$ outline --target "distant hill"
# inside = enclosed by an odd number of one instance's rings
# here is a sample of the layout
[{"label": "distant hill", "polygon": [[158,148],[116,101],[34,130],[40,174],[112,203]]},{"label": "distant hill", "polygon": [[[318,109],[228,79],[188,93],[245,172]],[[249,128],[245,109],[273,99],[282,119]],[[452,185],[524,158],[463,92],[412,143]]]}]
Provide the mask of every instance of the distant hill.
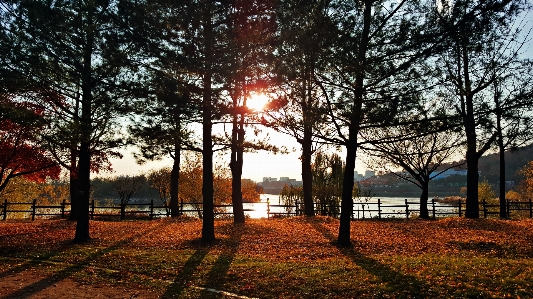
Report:
[{"label": "distant hill", "polygon": [[[529,161],[533,160],[533,145],[528,145],[530,146],[523,147],[513,150],[507,151],[505,155],[506,169],[506,181],[514,181],[516,185],[521,181],[522,177],[518,173]],[[480,178],[486,178],[491,183],[495,183],[499,181],[499,163],[500,161],[498,152],[481,157],[478,166],[480,173]]]},{"label": "distant hill", "polygon": [[[529,161],[533,160],[533,145],[507,151],[505,156],[506,166],[506,181],[513,181],[516,187],[523,178],[518,173]],[[460,195],[460,188],[466,186],[466,176],[455,175],[445,178],[447,179],[432,180],[429,189],[430,197],[437,196],[444,197],[442,196]],[[480,181],[486,179],[491,184],[495,186],[499,184],[499,153],[494,153],[481,157],[478,164],[478,169],[480,173]],[[393,184],[393,187],[373,186],[371,191],[377,196],[390,196],[415,197],[420,196],[420,189],[413,184],[404,182]],[[456,169],[466,169],[466,165],[464,165]]]}]

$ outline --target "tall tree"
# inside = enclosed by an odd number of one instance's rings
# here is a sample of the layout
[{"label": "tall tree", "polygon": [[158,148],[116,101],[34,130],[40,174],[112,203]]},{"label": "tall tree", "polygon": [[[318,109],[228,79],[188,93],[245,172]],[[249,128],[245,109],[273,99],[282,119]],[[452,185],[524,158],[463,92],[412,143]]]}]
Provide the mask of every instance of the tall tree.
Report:
[{"label": "tall tree", "polygon": [[[345,147],[346,153],[341,206],[341,212],[338,243],[343,246],[350,245],[350,221],[353,204],[354,171],[358,147],[363,142],[379,142],[375,140],[365,141],[360,138],[360,132],[366,127],[387,126],[396,124],[398,115],[404,114],[418,104],[418,98],[414,97],[411,82],[420,78],[420,71],[415,67],[419,61],[429,56],[432,53],[437,35],[426,23],[424,9],[415,1],[403,1],[396,3],[381,1],[366,0],[359,2],[339,2],[336,8],[335,18],[340,32],[332,50],[331,69],[336,70],[321,78],[322,85],[333,90],[325,94],[332,131],[336,132],[337,136],[328,140]],[[374,140],[380,136],[373,136]]]},{"label": "tall tree", "polygon": [[[77,174],[79,202],[75,241],[82,242],[89,239],[89,216],[90,176],[93,167],[92,158],[100,151],[115,147],[121,143],[116,138],[119,112],[127,103],[124,99],[131,94],[133,74],[127,70],[130,65],[126,60],[127,55],[133,50],[125,40],[128,30],[128,25],[122,16],[124,12],[117,1],[84,2],[56,1],[52,3],[47,1],[4,1],[4,11],[10,15],[9,32],[20,51],[5,59],[13,70],[22,75],[33,84],[32,90],[62,96],[49,98],[64,99],[66,101],[51,101],[46,103],[48,109],[56,113],[55,120],[67,116],[71,120],[56,128],[61,128],[55,136],[60,138],[65,137],[71,145],[76,144],[76,149],[71,151],[78,154]],[[49,140],[59,140],[51,135]]]},{"label": "tall tree", "polygon": [[522,25],[515,22],[517,16],[527,8],[527,3],[523,1],[513,1],[509,0],[501,1],[494,0],[490,1],[457,1],[444,3],[439,11],[439,24],[446,28],[454,28],[448,30],[451,34],[447,44],[447,50],[436,62],[435,66],[442,71],[442,85],[444,89],[442,96],[452,101],[456,114],[461,120],[466,142],[467,184],[466,217],[471,218],[479,218],[478,183],[479,179],[478,166],[478,159],[493,146],[499,135],[491,115],[495,110],[502,118],[502,108],[510,109],[519,103],[513,99],[512,104],[502,102],[504,95],[498,82],[503,78],[514,72],[519,48],[513,46],[513,41],[517,36],[513,27]]},{"label": "tall tree", "polygon": [[330,40],[337,33],[330,19],[331,1],[316,0],[318,1],[280,1],[277,12],[278,28],[278,38],[276,72],[278,83],[278,92],[287,104],[282,109],[270,114],[271,120],[269,125],[278,131],[294,136],[301,147],[301,170],[303,189],[304,212],[306,216],[314,216],[313,191],[313,178],[311,169],[312,157],[317,145],[314,136],[315,132],[321,130],[321,124],[323,120],[324,111],[320,109],[320,99],[322,91],[316,81],[318,74],[325,71],[325,54],[329,49]]},{"label": "tall tree", "polygon": [[247,101],[253,92],[259,93],[267,88],[266,83],[268,79],[268,71],[272,58],[272,43],[275,27],[274,8],[273,1],[249,1],[239,0],[233,2],[229,16],[229,53],[230,57],[229,68],[233,71],[228,74],[228,91],[232,100],[229,111],[232,119],[231,152],[230,168],[232,175],[232,200],[234,219],[234,223],[245,223],[243,206],[242,185],[243,154],[246,147],[259,148],[267,148],[263,143],[254,144],[245,142],[245,134],[247,123],[255,118],[250,116],[258,111],[252,111],[247,108]]},{"label": "tall tree", "polygon": [[[179,178],[182,150],[189,149],[200,151],[200,146],[192,142],[193,135],[189,127],[191,122],[199,116],[199,96],[194,94],[189,88],[197,78],[189,63],[193,60],[190,45],[183,38],[190,20],[187,12],[191,4],[186,2],[177,2],[162,0],[151,2],[144,7],[138,8],[139,14],[131,17],[135,22],[134,32],[136,37],[134,41],[140,48],[139,58],[145,58],[145,80],[143,88],[143,98],[136,103],[136,112],[132,119],[132,124],[129,129],[131,143],[139,147],[140,153],[135,155],[138,163],[143,163],[148,160],[158,160],[166,156],[170,157],[173,161],[170,179],[170,205],[171,217],[179,216],[178,196],[179,192]],[[134,10],[136,5],[130,4]]]},{"label": "tall tree", "polygon": [[141,102],[136,109],[138,113],[133,119],[132,124],[129,128],[130,142],[140,148],[140,153],[135,155],[137,162],[142,164],[147,160],[159,160],[167,155],[173,160],[171,174],[169,178],[170,190],[170,209],[172,218],[179,216],[178,196],[179,192],[179,174],[181,157],[183,149],[199,150],[198,145],[192,143],[192,133],[187,127],[191,119],[196,113],[186,90],[181,90],[174,78],[161,74],[153,77],[154,81],[152,85],[154,89],[145,101]]},{"label": "tall tree", "polygon": [[183,51],[189,62],[187,66],[187,74],[191,79],[190,90],[199,101],[200,116],[202,141],[201,147],[203,168],[202,183],[203,208],[202,241],[208,243],[215,240],[214,223],[213,154],[215,150],[215,145],[213,135],[213,122],[221,117],[221,108],[226,106],[227,97],[223,96],[223,85],[227,76],[228,47],[227,30],[228,13],[230,4],[226,2],[216,2],[205,0],[190,0],[183,3],[182,9],[185,15],[183,33],[181,38],[186,46]]}]

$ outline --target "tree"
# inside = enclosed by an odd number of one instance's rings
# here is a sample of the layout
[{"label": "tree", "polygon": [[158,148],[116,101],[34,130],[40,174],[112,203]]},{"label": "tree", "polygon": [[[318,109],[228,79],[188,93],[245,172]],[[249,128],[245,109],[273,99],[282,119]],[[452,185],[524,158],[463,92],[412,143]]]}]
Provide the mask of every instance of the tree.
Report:
[{"label": "tree", "polygon": [[339,206],[342,193],[342,181],[344,170],[344,164],[341,157],[334,153],[330,155],[318,152],[315,156],[312,166],[313,182],[313,192],[314,202],[318,203],[321,215],[337,216],[339,212]]},{"label": "tree", "polygon": [[[492,100],[496,99],[495,105],[502,104],[498,89],[498,82],[512,71],[518,53],[512,47],[514,37],[514,21],[519,14],[527,8],[527,4],[522,1],[510,1],[456,1],[452,3],[444,3],[439,13],[439,24],[451,33],[446,45],[446,51],[436,62],[435,67],[442,71],[441,84],[446,89],[443,93],[443,98],[451,100],[457,115],[461,120],[466,142],[467,183],[466,218],[479,218],[478,179],[478,161],[481,156],[490,149],[498,138],[498,132],[494,128],[490,115],[494,111],[501,110],[491,104]],[[493,97],[491,93],[491,87],[496,87],[493,91]]]},{"label": "tree", "polygon": [[232,71],[227,78],[228,91],[231,98],[231,102],[229,112],[232,124],[231,145],[231,156],[230,167],[232,175],[232,200],[234,219],[235,223],[245,223],[243,205],[242,180],[243,154],[246,148],[259,149],[265,149],[270,147],[260,142],[256,143],[245,142],[245,128],[254,111],[250,111],[246,105],[252,91],[259,92],[266,88],[268,69],[271,62],[273,34],[275,30],[274,5],[274,1],[248,1],[241,0],[233,2],[229,16],[229,44],[231,59],[228,66]]},{"label": "tree", "polygon": [[533,197],[533,161],[529,161],[519,172],[523,177],[523,179],[520,184],[519,189],[522,198],[531,200]]},{"label": "tree", "polygon": [[121,216],[120,217],[121,220],[125,220],[125,211],[126,207],[134,194],[142,188],[143,182],[145,182],[145,176],[133,176],[125,175],[116,177],[113,181],[113,185],[115,190],[118,194],[120,201]]},{"label": "tree", "polygon": [[197,78],[196,71],[190,63],[194,60],[195,52],[190,48],[195,45],[187,44],[183,39],[189,25],[188,7],[192,7],[193,1],[185,3],[176,3],[165,1],[153,1],[145,8],[139,18],[135,29],[138,37],[135,41],[141,49],[140,57],[149,57],[146,68],[146,79],[143,85],[143,97],[136,104],[135,114],[132,118],[132,125],[129,126],[130,142],[139,148],[140,153],[135,155],[137,162],[141,164],[147,161],[158,160],[166,156],[172,159],[172,170],[169,178],[171,217],[179,216],[179,207],[178,203],[180,167],[182,151],[187,150],[201,151],[201,146],[195,143],[196,137],[190,128],[190,124],[199,117],[201,108],[199,107],[200,97],[191,91]]},{"label": "tree", "polygon": [[202,204],[203,198],[202,189],[203,179],[202,177],[201,158],[200,154],[195,154],[191,153],[185,156],[180,170],[179,195],[181,202],[190,204],[197,209],[199,218],[203,220],[203,213],[200,211],[204,208]]},{"label": "tree", "polygon": [[425,19],[427,8],[420,7],[416,1],[402,1],[398,3],[368,0],[360,2],[336,2],[335,16],[338,37],[332,45],[330,67],[333,71],[320,78],[322,88],[329,91],[324,93],[330,126],[326,131],[337,133],[334,137],[320,136],[329,142],[345,147],[346,153],[345,163],[346,167],[344,174],[338,244],[344,246],[350,245],[350,222],[353,203],[354,173],[357,151],[362,142],[380,142],[375,140],[366,141],[359,139],[360,132],[366,127],[388,126],[399,122],[396,118],[400,115],[404,115],[418,103],[418,99],[413,96],[412,82],[421,78],[422,73],[416,66],[434,51],[434,47],[441,35],[426,24]]},{"label": "tree", "polygon": [[60,168],[48,151],[44,148],[40,146],[41,142],[39,138],[38,132],[46,126],[41,108],[26,102],[15,102],[9,98],[7,94],[0,94],[0,101],[0,190],[0,194],[5,189],[13,178],[22,177],[30,181],[44,183],[47,178],[58,179],[60,174]]},{"label": "tree", "polygon": [[278,29],[276,72],[278,83],[277,92],[286,105],[270,114],[271,121],[269,125],[278,131],[294,136],[301,147],[301,153],[304,212],[306,216],[314,216],[312,164],[312,156],[316,149],[316,143],[315,132],[324,129],[321,125],[325,111],[321,110],[320,99],[322,91],[317,81],[318,74],[325,71],[325,55],[331,42],[331,37],[335,35],[335,29],[330,19],[331,1],[281,1],[277,11]]},{"label": "tree", "polygon": [[[435,125],[426,126],[428,123],[420,125],[389,127],[373,131],[373,134],[379,134],[385,138],[391,138],[392,142],[377,143],[369,150],[369,155],[375,156],[378,160],[375,163],[385,170],[402,179],[410,182],[421,188],[420,203],[420,218],[429,218],[429,213],[427,208],[429,193],[429,185],[430,181],[442,173],[464,163],[453,163],[445,164],[449,159],[453,159],[461,143],[461,136],[453,131],[434,132],[427,132],[428,128],[435,128]],[[395,171],[399,167],[403,168],[402,172]]]},{"label": "tree", "polygon": [[[155,170],[151,170],[148,174],[147,179],[150,185],[150,187],[156,189],[158,192],[159,199],[162,203],[166,210],[167,214],[171,214],[170,208],[171,180],[172,175],[172,171],[169,167],[165,167],[160,169]],[[176,208],[177,210],[172,213],[172,215],[179,215],[179,203]],[[177,198],[175,202],[178,202]],[[174,207],[171,208],[174,209]]]},{"label": "tree", "polygon": [[[506,60],[504,64],[498,66],[494,65],[495,69],[493,71],[494,80],[492,93],[493,93],[494,116],[492,125],[497,137],[496,141],[499,154],[499,192],[500,218],[507,218],[506,181],[506,169],[505,153],[508,148],[513,149],[525,144],[529,143],[532,136],[533,119],[530,114],[532,103],[530,83],[533,69],[530,61],[517,61],[515,56],[514,59]],[[514,52],[514,56],[518,54],[517,50],[502,49],[498,52]],[[514,41],[516,37],[513,34],[510,41]],[[507,38],[504,38],[505,44],[507,44]]]},{"label": "tree", "polygon": [[156,97],[143,102],[143,104],[135,110],[141,111],[134,124],[129,127],[130,138],[130,142],[135,144],[140,150],[140,154],[136,155],[137,162],[141,164],[148,160],[158,160],[168,155],[173,160],[171,174],[169,178],[170,190],[170,211],[172,217],[177,217],[179,213],[178,197],[179,191],[179,178],[180,160],[183,149],[196,149],[196,145],[188,143],[192,134],[187,130],[184,118],[192,116],[186,114],[186,106],[190,102],[188,96],[180,93],[174,82],[168,78],[156,77],[153,85],[157,88],[156,92]]},{"label": "tree", "polygon": [[[96,156],[106,157],[105,150],[119,146],[121,141],[117,139],[118,116],[127,103],[126,98],[132,95],[134,74],[130,71],[133,65],[126,59],[131,52],[137,50],[127,41],[129,30],[128,19],[121,16],[128,15],[118,1],[86,2],[56,1],[52,3],[39,1],[4,1],[3,12],[8,15],[8,34],[18,50],[3,58],[12,70],[32,84],[31,91],[51,95],[46,108],[56,113],[52,120],[64,120],[57,123],[58,132],[50,136],[49,143],[65,146],[62,142],[54,142],[63,138],[70,147],[69,158],[76,154],[78,159],[77,172],[79,202],[75,241],[83,242],[89,239],[89,211],[90,175],[93,168],[92,158]],[[54,100],[63,99],[68,101]]]}]

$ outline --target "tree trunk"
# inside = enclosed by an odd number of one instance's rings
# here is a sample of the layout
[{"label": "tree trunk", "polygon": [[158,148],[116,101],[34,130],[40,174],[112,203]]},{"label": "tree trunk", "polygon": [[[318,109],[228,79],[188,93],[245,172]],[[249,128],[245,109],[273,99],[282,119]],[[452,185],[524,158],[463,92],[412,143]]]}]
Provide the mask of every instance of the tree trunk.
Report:
[{"label": "tree trunk", "polygon": [[309,126],[304,123],[304,127],[305,126],[303,139],[301,143],[302,147],[302,159],[301,163],[302,167],[302,174],[303,194],[304,210],[305,216],[315,216],[312,189],[312,174],[311,167],[312,149],[311,130]]},{"label": "tree trunk", "polygon": [[422,191],[420,198],[420,218],[425,219],[429,219],[429,213],[427,205],[428,201],[429,193],[429,179],[422,182],[419,183],[421,183]]},{"label": "tree trunk", "polygon": [[209,244],[215,240],[214,227],[214,214],[213,161],[212,126],[212,71],[213,47],[212,43],[213,37],[213,31],[211,5],[208,0],[205,8],[203,24],[204,30],[205,62],[205,72],[203,80],[203,97],[202,101],[203,107],[202,115],[203,125],[203,147],[202,151],[203,163],[203,182],[202,186],[203,202],[202,241]]},{"label": "tree trunk", "polygon": [[478,168],[478,163],[477,154],[475,151],[473,152],[469,149],[466,156],[467,164],[467,189],[466,208],[465,217],[474,219],[479,218],[478,188],[479,179]]},{"label": "tree trunk", "polygon": [[74,150],[72,150],[71,155],[71,160],[69,174],[69,180],[70,178],[69,184],[70,198],[71,208],[71,212],[69,216],[69,220],[77,220],[78,206],[79,199],[78,198],[78,175],[76,159],[77,157]]},{"label": "tree trunk", "polygon": [[351,218],[353,207],[353,193],[354,179],[353,181],[356,157],[356,143],[350,133],[350,138],[346,156],[346,166],[344,174],[342,191],[340,221],[339,231],[337,243],[341,246],[351,246],[350,235]]},{"label": "tree trunk", "polygon": [[[203,201],[202,242],[209,243],[215,240],[214,229],[214,210],[213,167],[213,155],[211,131],[212,126],[211,119],[211,103],[204,102],[203,121],[203,149],[202,153],[203,161],[203,183],[202,187]],[[206,101],[207,96],[204,96],[204,101]],[[209,96],[209,102],[210,100],[210,94]]]},{"label": "tree trunk", "polygon": [[342,188],[341,209],[338,243],[341,246],[347,246],[351,245],[350,236],[350,224],[353,207],[353,198],[354,172],[356,159],[357,143],[362,113],[364,89],[364,77],[366,65],[366,54],[370,38],[370,28],[372,16],[372,0],[365,0],[364,5],[363,28],[359,47],[357,55],[357,59],[358,63],[355,81],[354,104],[350,117],[349,134],[346,146],[347,151],[346,156],[346,162]]},{"label": "tree trunk", "polygon": [[500,175],[499,197],[500,211],[500,219],[504,219],[508,217],[507,213],[506,190],[506,182],[505,159],[505,149],[503,143],[503,139],[500,133],[500,137],[498,138],[498,142],[500,161],[499,169]]},{"label": "tree trunk", "polygon": [[171,172],[170,193],[170,207],[171,217],[177,217],[180,215],[179,204],[179,184],[180,162],[180,144],[176,143],[174,146],[174,155],[173,164]]},{"label": "tree trunk", "polygon": [[125,213],[126,205],[123,200],[120,204],[120,220],[123,221],[125,220]]},{"label": "tree trunk", "polygon": [[303,192],[304,214],[307,216],[314,216],[314,207],[312,189],[312,183],[313,185],[311,168],[312,150],[312,127],[315,120],[312,110],[314,109],[313,102],[312,84],[313,80],[312,76],[313,72],[313,61],[306,61],[305,74],[304,79],[302,83],[303,87],[302,98],[303,133],[303,137],[300,141],[302,148],[302,154],[301,158],[302,168],[302,184]]},{"label": "tree trunk", "polygon": [[[232,203],[233,207],[234,223],[245,223],[242,194],[242,183],[243,151],[244,130],[243,115],[241,115],[239,121],[239,114],[235,113],[233,121],[232,138],[232,149],[230,166],[232,174]],[[236,109],[236,100],[233,105]],[[243,105],[245,105],[244,101]]]},{"label": "tree trunk", "polygon": [[[79,181],[78,190],[79,198],[79,204],[77,216],[77,222],[74,242],[84,242],[90,240],[89,229],[89,212],[90,190],[90,171],[91,155],[90,151],[92,124],[92,103],[93,99],[92,90],[92,56],[94,40],[94,33],[88,30],[84,47],[83,58],[82,81],[82,89],[81,120],[80,124],[81,134],[78,177]],[[87,28],[92,28],[92,11],[89,9],[87,21],[88,20]]]},{"label": "tree trunk", "polygon": [[80,146],[79,163],[79,172],[78,197],[79,201],[77,213],[77,220],[74,241],[76,243],[81,243],[90,240],[89,229],[89,212],[90,190],[90,159],[89,142],[82,142]]}]

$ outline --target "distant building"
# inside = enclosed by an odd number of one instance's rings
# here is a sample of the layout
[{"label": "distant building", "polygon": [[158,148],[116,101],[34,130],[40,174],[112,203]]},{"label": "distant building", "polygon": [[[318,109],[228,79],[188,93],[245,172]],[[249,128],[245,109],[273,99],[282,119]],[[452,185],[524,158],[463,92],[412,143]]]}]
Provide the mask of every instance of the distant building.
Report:
[{"label": "distant building", "polygon": [[467,174],[467,170],[457,170],[449,169],[436,176],[434,179],[438,180],[439,179],[443,179],[449,176],[454,175],[466,176]]},{"label": "distant building", "polygon": [[360,175],[357,171],[355,172],[354,173],[354,181],[360,181],[364,179],[364,177],[361,173]]},{"label": "distant building", "polygon": [[279,180],[275,178],[267,177],[263,177],[263,181],[260,185],[263,187],[265,194],[279,194],[285,185],[295,186],[294,187],[302,185],[302,181],[298,181],[295,179],[291,179],[288,177],[280,177]]},{"label": "distant building", "polygon": [[267,177],[263,177],[263,182],[274,182],[278,181],[277,178]]},{"label": "distant building", "polygon": [[368,178],[373,177],[375,176],[375,172],[370,170],[366,170],[365,173],[364,178]]}]

